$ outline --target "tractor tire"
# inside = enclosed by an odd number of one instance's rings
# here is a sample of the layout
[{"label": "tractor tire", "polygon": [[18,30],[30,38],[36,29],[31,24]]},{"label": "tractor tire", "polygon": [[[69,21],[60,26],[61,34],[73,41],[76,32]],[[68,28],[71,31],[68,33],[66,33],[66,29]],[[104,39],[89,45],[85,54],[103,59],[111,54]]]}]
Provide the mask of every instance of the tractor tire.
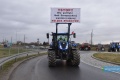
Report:
[{"label": "tractor tire", "polygon": [[111,49],[109,47],[108,52],[111,52]]},{"label": "tractor tire", "polygon": [[48,60],[49,64],[48,62],[49,66],[49,67],[53,67],[56,66],[56,58],[55,51],[51,50],[49,50],[48,53]]},{"label": "tractor tire", "polygon": [[86,47],[85,50],[88,51],[88,47]]},{"label": "tractor tire", "polygon": [[119,52],[119,48],[117,48],[118,53]]},{"label": "tractor tire", "polygon": [[72,51],[73,55],[73,59],[71,59],[71,65],[74,66],[78,66],[80,63],[80,55],[77,50],[74,50]]}]

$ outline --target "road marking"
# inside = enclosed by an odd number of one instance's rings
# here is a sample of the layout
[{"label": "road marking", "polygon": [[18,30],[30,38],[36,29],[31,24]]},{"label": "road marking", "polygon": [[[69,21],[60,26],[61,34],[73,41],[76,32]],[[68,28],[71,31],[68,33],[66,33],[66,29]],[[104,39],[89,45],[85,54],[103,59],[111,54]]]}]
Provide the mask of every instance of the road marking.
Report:
[{"label": "road marking", "polygon": [[[90,64],[82,60],[80,61],[90,66],[97,68],[102,70],[104,68],[101,67]],[[118,72],[112,72],[118,74],[120,75],[120,73]],[[79,66],[80,66],[80,65],[79,64]]]}]

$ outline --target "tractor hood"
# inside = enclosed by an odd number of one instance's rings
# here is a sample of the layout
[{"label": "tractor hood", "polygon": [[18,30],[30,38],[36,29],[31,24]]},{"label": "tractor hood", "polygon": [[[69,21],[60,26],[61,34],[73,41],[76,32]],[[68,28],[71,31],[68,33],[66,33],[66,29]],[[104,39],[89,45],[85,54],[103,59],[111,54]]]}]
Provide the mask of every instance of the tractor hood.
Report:
[{"label": "tractor hood", "polygon": [[63,41],[59,41],[59,49],[62,50],[67,50],[68,48],[68,42]]}]

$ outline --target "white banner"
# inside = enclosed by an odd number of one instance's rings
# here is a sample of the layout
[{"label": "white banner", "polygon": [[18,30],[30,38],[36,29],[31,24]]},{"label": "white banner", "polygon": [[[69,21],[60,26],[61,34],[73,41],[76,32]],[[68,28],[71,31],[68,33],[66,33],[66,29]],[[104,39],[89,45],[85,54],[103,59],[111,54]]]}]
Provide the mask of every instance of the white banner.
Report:
[{"label": "white banner", "polygon": [[80,21],[80,8],[51,8],[51,23],[79,23]]}]

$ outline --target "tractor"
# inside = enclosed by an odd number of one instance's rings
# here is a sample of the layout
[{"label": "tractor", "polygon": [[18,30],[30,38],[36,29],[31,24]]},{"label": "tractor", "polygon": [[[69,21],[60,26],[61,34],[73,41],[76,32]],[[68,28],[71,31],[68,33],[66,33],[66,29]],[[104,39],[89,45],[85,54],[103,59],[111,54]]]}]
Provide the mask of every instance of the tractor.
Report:
[{"label": "tractor", "polygon": [[98,44],[96,50],[99,51],[105,51],[105,49],[104,45],[100,44]]},{"label": "tractor", "polygon": [[[80,54],[79,54],[77,49],[72,47],[71,41],[70,40],[70,36],[73,35],[74,38],[76,38],[76,33],[72,34],[71,35],[70,32],[70,27],[72,23],[65,23],[68,24],[68,29],[67,33],[58,33],[58,25],[62,23],[56,23],[56,32],[51,34],[52,38],[52,43],[51,41],[50,48],[48,50],[48,63],[49,67],[55,67],[56,65],[56,63],[58,59],[61,60],[66,60],[66,64],[72,66],[78,66],[80,63]],[[47,33],[47,37],[49,40],[49,33]]]},{"label": "tractor", "polygon": [[108,47],[108,52],[119,52],[120,48],[120,43],[118,42],[111,42],[109,48]]},{"label": "tractor", "polygon": [[87,51],[91,50],[91,48],[89,44],[90,43],[84,43],[80,46],[80,50],[84,50]]}]

